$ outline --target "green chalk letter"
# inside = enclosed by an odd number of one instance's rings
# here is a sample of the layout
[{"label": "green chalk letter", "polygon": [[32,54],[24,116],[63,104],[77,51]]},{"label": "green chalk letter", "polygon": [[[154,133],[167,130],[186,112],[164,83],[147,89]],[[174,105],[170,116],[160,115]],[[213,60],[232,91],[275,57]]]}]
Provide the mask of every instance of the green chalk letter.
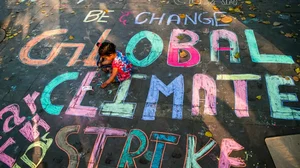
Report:
[{"label": "green chalk letter", "polygon": [[[131,130],[126,141],[117,167],[120,168],[126,168],[124,167],[131,168],[136,168],[136,165],[134,159],[144,154],[146,151],[148,147],[148,138],[146,134],[142,131],[138,129],[135,129]],[[140,145],[137,151],[133,152],[130,151],[130,148],[133,137],[135,137],[140,141],[139,145]]]},{"label": "green chalk letter", "polygon": [[[163,49],[163,42],[160,36],[152,32],[148,31],[141,31],[132,37],[128,43],[127,47],[126,48],[126,55],[127,57],[133,65],[141,67],[146,67],[153,63],[161,54]],[[149,40],[152,46],[149,55],[145,58],[141,60],[136,59],[136,58],[133,53],[134,48],[135,48],[139,41],[140,41],[144,38],[145,38]]]},{"label": "green chalk letter", "polygon": [[79,72],[67,72],[69,73],[62,74],[53,79],[45,88],[42,94],[41,99],[41,103],[44,110],[48,113],[52,115],[59,115],[64,106],[62,105],[53,105],[50,100],[52,91],[60,84],[66,81],[71,80],[76,80],[78,77]]}]

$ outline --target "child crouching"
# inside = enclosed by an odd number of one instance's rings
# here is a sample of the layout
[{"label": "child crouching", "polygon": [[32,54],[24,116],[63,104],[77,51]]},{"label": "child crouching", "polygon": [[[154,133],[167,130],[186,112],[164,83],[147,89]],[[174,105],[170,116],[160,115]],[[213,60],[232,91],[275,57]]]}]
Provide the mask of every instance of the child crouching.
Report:
[{"label": "child crouching", "polygon": [[125,55],[124,55],[120,52],[116,50],[116,45],[110,42],[103,42],[102,44],[98,43],[96,44],[99,48],[98,52],[100,57],[98,61],[97,62],[97,66],[102,69],[102,71],[111,73],[109,79],[106,80],[101,86],[101,88],[105,88],[108,85],[113,82],[121,82],[131,77],[132,65]]}]

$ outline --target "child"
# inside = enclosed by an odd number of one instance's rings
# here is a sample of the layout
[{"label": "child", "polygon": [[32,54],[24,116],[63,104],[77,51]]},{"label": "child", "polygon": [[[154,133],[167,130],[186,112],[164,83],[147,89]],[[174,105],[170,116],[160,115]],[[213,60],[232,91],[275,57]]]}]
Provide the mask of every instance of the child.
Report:
[{"label": "child", "polygon": [[121,82],[131,77],[132,64],[129,61],[126,56],[124,56],[121,52],[117,51],[116,50],[116,45],[110,42],[103,42],[102,44],[98,43],[96,44],[99,48],[98,52],[100,57],[98,61],[97,62],[97,66],[103,70],[105,72],[110,72],[111,74],[108,80],[105,81],[101,86],[101,88],[104,88],[109,84],[113,82]]}]

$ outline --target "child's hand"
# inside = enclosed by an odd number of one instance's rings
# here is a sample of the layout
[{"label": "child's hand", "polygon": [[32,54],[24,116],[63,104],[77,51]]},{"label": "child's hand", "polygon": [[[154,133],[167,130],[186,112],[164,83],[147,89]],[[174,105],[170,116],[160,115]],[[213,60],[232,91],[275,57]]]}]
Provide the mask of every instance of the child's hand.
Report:
[{"label": "child's hand", "polygon": [[107,87],[108,83],[105,82],[100,86],[103,90],[103,88]]}]

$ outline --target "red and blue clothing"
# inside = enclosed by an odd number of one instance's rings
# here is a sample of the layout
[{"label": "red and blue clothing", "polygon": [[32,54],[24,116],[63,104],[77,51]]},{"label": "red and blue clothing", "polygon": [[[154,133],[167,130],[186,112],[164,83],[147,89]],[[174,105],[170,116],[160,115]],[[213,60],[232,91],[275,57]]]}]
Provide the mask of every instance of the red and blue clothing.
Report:
[{"label": "red and blue clothing", "polygon": [[115,59],[113,60],[112,64],[112,68],[117,68],[118,70],[117,76],[116,76],[115,80],[117,80],[117,82],[121,82],[125,80],[130,78],[131,76],[132,65],[125,55],[124,56],[121,52],[117,51],[116,53],[117,55]]}]

